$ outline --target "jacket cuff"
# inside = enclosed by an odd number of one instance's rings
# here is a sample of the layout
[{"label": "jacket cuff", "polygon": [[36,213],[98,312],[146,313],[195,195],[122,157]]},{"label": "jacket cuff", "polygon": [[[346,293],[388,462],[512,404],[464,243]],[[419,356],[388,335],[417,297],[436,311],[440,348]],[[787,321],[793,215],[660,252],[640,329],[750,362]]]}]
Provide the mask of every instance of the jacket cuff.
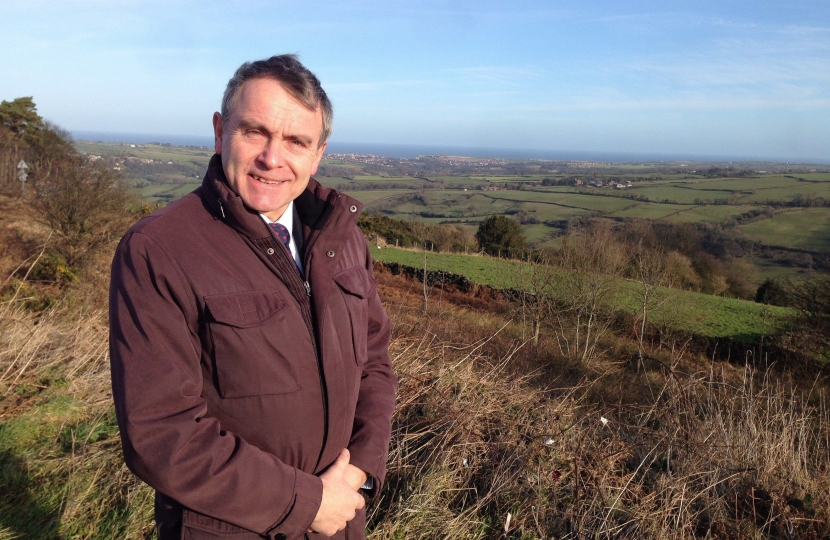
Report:
[{"label": "jacket cuff", "polygon": [[367,496],[372,497],[379,493],[384,483],[386,468],[386,455],[375,456],[356,445],[348,448],[350,453],[350,464],[360,469],[366,473],[368,477],[373,478],[373,486],[371,490],[363,490]]},{"label": "jacket cuff", "polygon": [[309,529],[316,516],[321,504],[323,488],[320,478],[297,470],[294,487],[295,497],[293,506],[287,515],[275,526],[267,532],[267,537],[271,540],[292,540],[302,537]]}]

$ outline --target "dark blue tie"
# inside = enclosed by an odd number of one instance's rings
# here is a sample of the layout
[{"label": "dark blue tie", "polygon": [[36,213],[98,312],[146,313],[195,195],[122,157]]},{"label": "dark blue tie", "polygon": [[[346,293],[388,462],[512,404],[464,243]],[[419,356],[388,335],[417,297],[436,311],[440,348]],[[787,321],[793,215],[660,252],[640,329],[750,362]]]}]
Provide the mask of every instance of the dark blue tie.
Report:
[{"label": "dark blue tie", "polygon": [[283,225],[279,223],[274,222],[269,224],[270,228],[271,228],[275,235],[285,246],[292,260],[297,271],[302,275],[302,272],[294,259],[291,249],[290,244],[291,239],[290,234],[287,228]]}]

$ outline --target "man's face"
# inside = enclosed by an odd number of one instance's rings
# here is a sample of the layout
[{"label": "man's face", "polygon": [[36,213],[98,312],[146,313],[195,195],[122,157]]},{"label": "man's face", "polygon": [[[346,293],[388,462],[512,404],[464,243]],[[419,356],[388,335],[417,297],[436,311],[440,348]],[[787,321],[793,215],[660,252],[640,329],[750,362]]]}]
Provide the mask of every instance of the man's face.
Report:
[{"label": "man's face", "polygon": [[223,168],[231,188],[239,195],[247,206],[265,215],[273,221],[281,216],[290,202],[300,195],[317,169],[326,145],[318,146],[322,128],[322,116],[320,110],[310,111],[288,94],[277,81],[262,78],[246,81],[239,90],[226,122],[218,112],[214,114],[215,150],[221,157]]}]

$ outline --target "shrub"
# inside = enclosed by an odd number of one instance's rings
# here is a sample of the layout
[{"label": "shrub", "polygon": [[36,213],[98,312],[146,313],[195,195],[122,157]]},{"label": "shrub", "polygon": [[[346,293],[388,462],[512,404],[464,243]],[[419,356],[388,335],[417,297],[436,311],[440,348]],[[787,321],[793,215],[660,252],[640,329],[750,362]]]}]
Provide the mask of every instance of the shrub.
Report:
[{"label": "shrub", "polygon": [[129,215],[126,211],[128,192],[114,172],[95,162],[90,162],[75,154],[67,154],[45,159],[33,165],[33,193],[30,202],[35,212],[35,217],[53,230],[56,236],[55,251],[63,257],[69,267],[79,266],[93,250],[122,232]]},{"label": "shrub", "polygon": [[800,315],[795,335],[800,345],[800,349],[825,360],[830,360],[830,275],[821,275],[789,287],[789,295],[791,306],[799,310]]},{"label": "shrub", "polygon": [[481,223],[476,234],[480,249],[491,255],[504,254],[508,256],[520,256],[525,249],[526,244],[520,223],[503,215],[492,215]]},{"label": "shrub", "polygon": [[780,280],[773,278],[767,278],[757,289],[755,297],[755,302],[772,305],[781,306],[789,306],[790,301],[786,286]]},{"label": "shrub", "polygon": [[61,282],[71,282],[76,281],[78,277],[75,269],[71,268],[63,256],[55,251],[46,251],[37,261],[32,267],[28,277],[33,280],[38,281]]}]

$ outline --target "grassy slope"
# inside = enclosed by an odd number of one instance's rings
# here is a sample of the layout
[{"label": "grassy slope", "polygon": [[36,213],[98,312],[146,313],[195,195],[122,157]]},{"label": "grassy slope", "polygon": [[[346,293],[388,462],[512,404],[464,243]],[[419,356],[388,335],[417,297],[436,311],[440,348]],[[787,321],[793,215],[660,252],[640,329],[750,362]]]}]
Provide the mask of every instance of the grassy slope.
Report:
[{"label": "grassy slope", "polygon": [[[720,338],[747,339],[766,334],[784,325],[790,312],[786,309],[747,301],[720,297],[693,292],[661,288],[658,294],[662,295],[675,328],[709,337]],[[499,289],[516,288],[516,266],[524,263],[481,256],[472,256],[459,254],[427,253],[427,269],[431,271],[444,271],[467,276],[472,282],[487,285]],[[372,247],[372,255],[377,261],[398,263],[416,268],[424,268],[424,252],[390,248],[379,249]],[[639,283],[621,280],[615,302],[615,307],[629,313],[636,313],[638,309],[637,296]]]},{"label": "grassy slope", "polygon": [[737,228],[749,238],[770,245],[782,245],[817,251],[826,252],[830,251],[830,208],[809,208],[793,210],[781,213],[772,218],[743,225]]}]

